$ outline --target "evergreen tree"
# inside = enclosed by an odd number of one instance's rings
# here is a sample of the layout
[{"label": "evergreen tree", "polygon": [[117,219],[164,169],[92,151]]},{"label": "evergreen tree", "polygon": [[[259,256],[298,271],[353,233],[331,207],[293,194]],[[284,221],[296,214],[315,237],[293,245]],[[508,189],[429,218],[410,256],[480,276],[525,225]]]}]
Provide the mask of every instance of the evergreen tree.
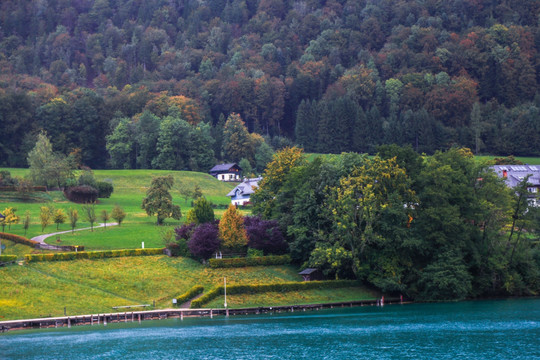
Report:
[{"label": "evergreen tree", "polygon": [[214,221],[214,211],[211,203],[204,197],[200,197],[195,200],[193,209],[196,224],[200,224],[212,222]]},{"label": "evergreen tree", "polygon": [[157,143],[159,135],[160,119],[149,111],[144,111],[136,123],[135,127],[137,150],[137,168],[147,169],[152,167],[152,160],[157,156]]},{"label": "evergreen tree", "polygon": [[247,158],[251,162],[254,156],[254,145],[251,137],[245,125],[240,116],[240,115],[233,113],[228,117],[224,126],[223,137],[223,151],[225,159],[229,161],[238,162],[243,158]]},{"label": "evergreen tree", "polygon": [[303,100],[298,107],[296,118],[295,129],[296,144],[304,148],[305,151],[310,152],[316,151],[318,120],[316,109],[318,105],[316,101]]}]

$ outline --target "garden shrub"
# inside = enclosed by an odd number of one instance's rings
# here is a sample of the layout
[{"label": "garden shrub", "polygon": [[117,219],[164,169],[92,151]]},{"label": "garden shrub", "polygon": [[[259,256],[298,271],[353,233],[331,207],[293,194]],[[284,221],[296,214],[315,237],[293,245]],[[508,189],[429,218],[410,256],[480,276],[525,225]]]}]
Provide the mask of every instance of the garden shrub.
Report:
[{"label": "garden shrub", "polygon": [[25,237],[13,234],[5,233],[0,232],[0,238],[1,238],[25,245],[29,246],[34,247],[39,244],[38,242],[25,238]]},{"label": "garden shrub", "polygon": [[288,244],[285,239],[277,221],[275,220],[264,220],[257,216],[246,216],[244,219],[244,226],[245,226],[248,238],[248,245],[250,248],[262,250],[266,255],[271,254],[283,254],[287,252]]},{"label": "garden shrub", "polygon": [[16,255],[0,255],[0,263],[5,262],[10,262],[18,260]]},{"label": "garden shrub", "polygon": [[80,186],[76,186],[70,187],[64,192],[67,199],[73,202],[78,203],[95,203],[98,198],[98,190],[88,185],[82,185]]},{"label": "garden shrub", "polygon": [[29,254],[25,255],[26,262],[56,261],[82,259],[99,259],[121,257],[155,255],[159,255],[163,254],[163,248],[149,248],[147,249],[125,249],[117,250],[95,251],[64,252],[48,254]]},{"label": "garden shrub", "polygon": [[110,197],[114,190],[114,188],[112,184],[108,182],[96,182],[96,187],[98,191],[98,198],[110,198]]},{"label": "garden shrub", "polygon": [[194,286],[189,290],[185,293],[177,297],[177,305],[179,306],[184,303],[196,296],[202,293],[204,289],[203,286],[197,285],[195,286]]},{"label": "garden shrub", "polygon": [[217,251],[220,245],[220,241],[218,237],[218,229],[215,223],[206,223],[200,225],[192,231],[191,237],[187,244],[191,254],[198,258],[207,259],[215,252]]}]

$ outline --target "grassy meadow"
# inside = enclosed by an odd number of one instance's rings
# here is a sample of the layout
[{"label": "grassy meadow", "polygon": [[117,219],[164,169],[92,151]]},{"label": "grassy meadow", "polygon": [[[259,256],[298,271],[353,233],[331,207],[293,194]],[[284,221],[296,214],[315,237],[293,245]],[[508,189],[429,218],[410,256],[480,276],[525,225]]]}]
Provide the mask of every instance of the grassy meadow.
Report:
[{"label": "grassy meadow", "polygon": [[[0,268],[0,320],[54,316],[62,316],[66,306],[68,315],[110,312],[114,312],[113,306],[148,304],[156,303],[156,308],[164,308],[171,307],[172,299],[186,292],[194,285],[201,285],[205,287],[205,292],[223,283],[223,278],[227,277],[227,284],[260,284],[280,282],[301,281],[295,266],[276,266],[218,269],[211,269],[191,259],[162,256],[146,256],[96,260],[81,260],[33,263],[22,266],[17,265]],[[312,290],[300,293],[295,292],[248,295],[243,300],[241,296],[233,296],[226,298],[231,307],[248,306],[269,306],[300,303],[332,302],[375,298],[375,294],[363,288]],[[206,307],[223,307],[222,300],[217,299]]]},{"label": "grassy meadow", "polygon": [[[146,192],[154,176],[173,175],[175,182],[174,188],[171,192],[175,204],[181,207],[184,216],[191,207],[191,199],[185,200],[179,192],[180,184],[192,189],[197,185],[201,188],[203,195],[213,203],[225,205],[229,204],[230,200],[226,195],[235,185],[234,183],[224,183],[207,174],[195,172],[179,171],[147,170],[95,170],[94,174],[97,181],[110,181],[114,187],[114,191],[109,199],[100,199],[94,210],[98,216],[102,210],[106,210],[110,213],[116,203],[128,214],[121,226],[103,228],[60,235],[47,239],[47,243],[63,245],[84,245],[87,250],[134,248],[141,247],[141,242],[145,241],[145,247],[163,247],[162,234],[181,224],[183,220],[166,219],[164,226],[155,226],[156,216],[150,217],[141,208],[142,199],[146,196]],[[79,210],[79,219],[76,229],[91,227],[84,218],[81,205],[68,202],[60,191],[39,194],[44,202],[26,202],[14,201],[4,197],[0,197],[0,211],[8,207],[16,208],[18,217],[22,217],[28,209],[31,214],[31,224],[25,237],[31,238],[38,235],[56,232],[56,224],[48,225],[43,232],[39,220],[40,207],[51,203],[55,208],[65,209],[65,213],[71,207]],[[6,227],[4,231],[25,236],[21,221],[19,224],[12,225],[10,229]],[[12,176],[24,177],[27,173],[28,169],[0,169],[10,171]],[[59,231],[71,230],[68,219],[65,223],[60,225]],[[215,215],[220,218],[225,210],[216,208]],[[10,196],[5,191],[4,196]]]}]

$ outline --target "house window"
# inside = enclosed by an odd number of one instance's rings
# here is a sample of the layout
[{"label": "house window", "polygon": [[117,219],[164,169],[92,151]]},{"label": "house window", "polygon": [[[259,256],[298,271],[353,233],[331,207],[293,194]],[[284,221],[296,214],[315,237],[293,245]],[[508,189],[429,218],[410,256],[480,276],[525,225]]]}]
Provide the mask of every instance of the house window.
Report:
[{"label": "house window", "polygon": [[538,188],[534,187],[530,187],[526,190],[528,190],[528,192],[532,193],[536,193],[538,192]]}]

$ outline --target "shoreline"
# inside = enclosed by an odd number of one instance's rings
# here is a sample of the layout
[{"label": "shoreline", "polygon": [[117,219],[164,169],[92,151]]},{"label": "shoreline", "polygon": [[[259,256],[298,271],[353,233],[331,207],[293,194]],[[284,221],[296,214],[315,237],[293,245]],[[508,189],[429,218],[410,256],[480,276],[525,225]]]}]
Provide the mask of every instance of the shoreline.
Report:
[{"label": "shoreline", "polygon": [[[206,308],[194,309],[164,309],[94,314],[28,319],[0,321],[0,333],[12,331],[31,329],[41,329],[87,325],[100,325],[105,326],[109,323],[131,323],[136,321],[140,323],[147,320],[159,320],[172,318],[197,317],[229,316],[242,315],[276,313],[302,311],[310,310],[315,311],[326,309],[367,306],[381,306],[378,299],[374,300],[368,300],[315,304],[262,307],[240,308],[226,308],[210,309]],[[412,302],[403,302],[398,298],[391,298],[386,300],[383,305],[390,304],[408,304]]]}]

